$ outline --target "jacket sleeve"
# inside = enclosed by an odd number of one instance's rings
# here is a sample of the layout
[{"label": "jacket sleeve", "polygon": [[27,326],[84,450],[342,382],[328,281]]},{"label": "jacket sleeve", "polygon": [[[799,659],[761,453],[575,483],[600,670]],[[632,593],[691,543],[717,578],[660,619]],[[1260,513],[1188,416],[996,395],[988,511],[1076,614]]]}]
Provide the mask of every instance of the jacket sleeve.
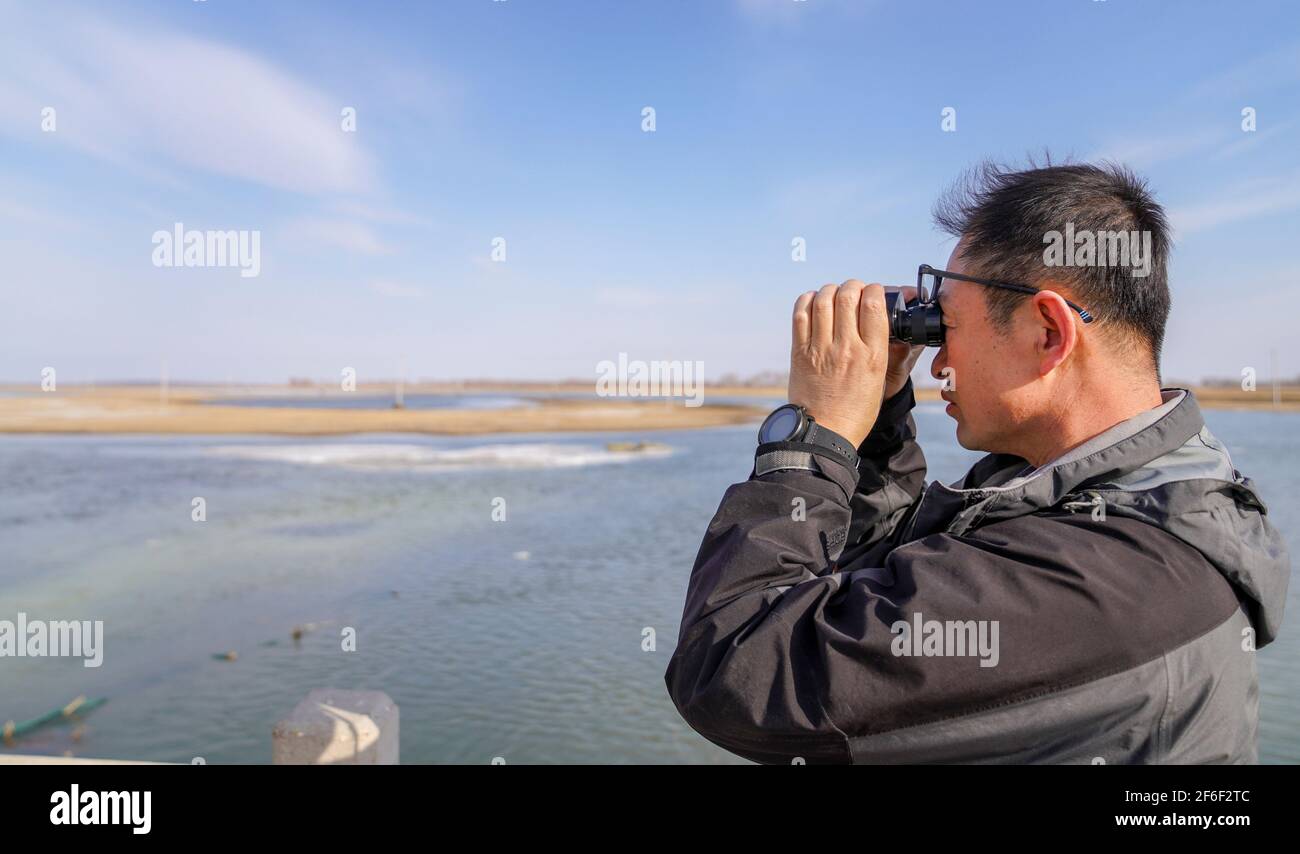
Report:
[{"label": "jacket sleeve", "polygon": [[729,487],[706,533],[691,575],[677,643],[666,674],[667,689],[682,716],[702,735],[729,750],[758,761],[848,762],[847,742],[819,699],[825,687],[823,670],[814,660],[818,641],[801,628],[799,615],[818,611],[834,589],[830,567],[842,550],[851,517],[849,502],[855,483],[846,465],[818,459],[837,479],[807,471],[775,471]]},{"label": "jacket sleeve", "polygon": [[852,513],[847,535],[847,545],[869,547],[889,537],[907,514],[924,488],[926,471],[925,457],[916,439],[916,427],[911,412],[915,405],[913,386],[910,378],[903,389],[883,403],[875,425],[858,450],[860,478],[850,505]]},{"label": "jacket sleeve", "polygon": [[[816,662],[819,641],[796,626],[822,620],[820,612],[840,584],[834,565],[847,544],[860,546],[887,538],[906,514],[923,486],[925,467],[910,413],[915,403],[911,380],[900,392],[884,402],[873,429],[860,447],[858,470],[824,456],[816,457],[819,472],[786,469],[755,476],[728,489],[705,535],[692,572],[677,645],[665,679],[679,711],[695,729],[722,746],[759,761],[849,761],[846,737],[815,698],[825,689],[823,669]],[[749,694],[749,683],[767,685],[767,696]]]}]

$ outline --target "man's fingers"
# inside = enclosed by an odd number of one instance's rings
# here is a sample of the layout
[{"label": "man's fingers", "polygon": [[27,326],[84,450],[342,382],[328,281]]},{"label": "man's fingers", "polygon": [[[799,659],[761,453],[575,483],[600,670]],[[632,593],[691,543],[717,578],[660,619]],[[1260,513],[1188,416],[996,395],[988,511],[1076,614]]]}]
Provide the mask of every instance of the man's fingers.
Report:
[{"label": "man's fingers", "polygon": [[[839,341],[862,340],[883,352],[888,352],[888,326],[885,314],[884,287],[878,284],[867,285],[857,279],[850,279],[840,285],[826,284],[819,291],[802,294],[796,301],[792,321],[792,345],[795,349],[806,348],[824,349]],[[909,297],[915,294],[916,288],[898,288]]]},{"label": "man's fingers", "polygon": [[816,292],[810,291],[801,295],[796,301],[793,312],[792,323],[792,349],[797,350],[806,348],[810,339],[811,325],[812,320],[811,309]]},{"label": "man's fingers", "polygon": [[913,286],[891,286],[885,289],[888,292],[897,292],[901,294],[905,303],[914,300],[918,294],[917,288]]},{"label": "man's fingers", "polygon": [[836,285],[828,284],[821,288],[814,299],[812,313],[811,343],[814,348],[825,349],[832,343],[834,335],[834,324],[835,298],[839,289]]},{"label": "man's fingers", "polygon": [[863,341],[871,348],[881,354],[887,354],[889,333],[883,285],[876,283],[865,286],[861,295],[858,316],[859,333]]},{"label": "man's fingers", "polygon": [[924,345],[913,345],[900,341],[891,339],[889,345],[889,350],[891,362],[896,362],[900,363],[905,359],[914,364],[916,360],[925,349]]},{"label": "man's fingers", "polygon": [[859,301],[865,285],[860,281],[851,279],[846,281],[839,287],[835,297],[835,316],[833,337],[837,341],[852,341],[858,336],[858,319]]}]

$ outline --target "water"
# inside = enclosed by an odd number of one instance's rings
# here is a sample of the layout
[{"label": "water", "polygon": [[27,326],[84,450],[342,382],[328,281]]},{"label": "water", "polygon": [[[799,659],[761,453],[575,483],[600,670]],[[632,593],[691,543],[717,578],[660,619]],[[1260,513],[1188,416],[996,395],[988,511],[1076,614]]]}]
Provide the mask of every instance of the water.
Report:
[{"label": "water", "polygon": [[[0,617],[102,619],[106,636],[104,664],[95,670],[74,659],[4,659],[0,667],[0,720],[33,718],[82,694],[111,698],[90,716],[79,743],[64,726],[20,742],[19,750],[160,761],[269,762],[272,724],[315,686],[385,690],[400,706],[403,762],[488,762],[498,755],[510,762],[735,762],[680,722],[661,679],[675,638],[684,589],[700,536],[727,485],[747,476],[755,426],[673,433],[434,438],[391,435],[320,439],[243,437],[0,437]],[[1283,532],[1300,531],[1300,463],[1292,452],[1300,415],[1210,412],[1207,417],[1240,468],[1255,478]],[[1262,760],[1300,762],[1300,659],[1293,601],[1286,630],[1262,653]],[[916,410],[932,478],[954,481],[978,455],[960,449],[938,404]],[[663,441],[669,452],[609,455],[605,441]],[[357,651],[344,653],[339,642],[345,626],[356,629]],[[195,496],[206,500],[207,522],[190,521]],[[656,630],[657,650],[641,650],[644,628]],[[505,499],[506,521],[492,521],[494,499]],[[289,637],[294,625],[309,628],[298,644]],[[233,663],[212,658],[227,649],[239,652]]]},{"label": "water", "polygon": [[[226,406],[277,407],[320,409],[346,409],[389,410],[393,408],[394,395],[353,394],[332,392],[327,394],[273,395],[224,398],[213,398],[205,403]],[[533,407],[537,405],[536,399],[521,395],[502,395],[482,393],[457,394],[403,394],[403,407],[409,409],[463,409],[484,410]]]},{"label": "water", "polygon": [[[592,391],[526,391],[508,395],[480,392],[457,394],[405,394],[402,399],[406,409],[464,409],[483,410],[537,407],[543,400],[616,401],[625,402],[626,398],[603,397]],[[393,393],[381,395],[346,393],[330,391],[285,395],[279,393],[241,397],[213,398],[203,401],[209,405],[290,408],[392,410],[394,401]],[[698,401],[718,405],[732,405],[774,408],[786,401],[759,396],[709,395],[700,395]],[[696,399],[681,395],[656,395],[654,399],[682,403]]]}]

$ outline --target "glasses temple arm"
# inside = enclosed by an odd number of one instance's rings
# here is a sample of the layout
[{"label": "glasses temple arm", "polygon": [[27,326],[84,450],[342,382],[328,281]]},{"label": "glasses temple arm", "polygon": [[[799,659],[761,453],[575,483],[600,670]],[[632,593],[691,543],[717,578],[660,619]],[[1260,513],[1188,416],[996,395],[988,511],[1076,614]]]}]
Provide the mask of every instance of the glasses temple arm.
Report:
[{"label": "glasses temple arm", "polygon": [[[998,288],[1011,290],[1032,295],[1040,293],[1041,289],[1029,286],[1003,282],[968,276],[944,271],[942,277]],[[1070,308],[1078,312],[1086,324],[1092,322],[1095,318],[1087,309],[1068,299],[1062,298]],[[940,272],[928,267],[928,271],[938,275]],[[920,279],[921,273],[917,274]]]}]

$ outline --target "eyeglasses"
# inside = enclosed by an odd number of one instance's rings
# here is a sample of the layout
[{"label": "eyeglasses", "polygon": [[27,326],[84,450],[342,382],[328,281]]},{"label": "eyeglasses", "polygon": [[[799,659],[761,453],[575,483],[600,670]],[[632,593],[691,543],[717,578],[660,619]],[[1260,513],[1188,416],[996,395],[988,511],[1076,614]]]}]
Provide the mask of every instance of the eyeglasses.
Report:
[{"label": "eyeglasses", "polygon": [[[1033,295],[1041,292],[1041,289],[1030,286],[1003,282],[968,276],[934,268],[927,264],[923,264],[918,267],[917,288],[919,301],[924,304],[936,302],[944,278]],[[1077,312],[1085,323],[1092,323],[1095,317],[1085,308],[1067,299],[1065,301],[1069,307]],[[927,289],[926,283],[927,276],[933,278],[933,289]]]},{"label": "eyeglasses", "polygon": [[[912,302],[905,302],[899,292],[886,293],[886,309],[891,338],[917,346],[942,347],[945,341],[946,329],[942,321],[942,308],[938,302],[940,288],[945,278],[968,282],[1028,294],[1038,294],[1040,289],[1028,286],[973,277],[942,270],[923,264],[918,268],[917,285],[918,298]],[[1079,314],[1085,323],[1090,323],[1095,319],[1090,312],[1073,302],[1065,300],[1068,305]],[[927,278],[932,279],[933,287],[927,287]]]}]

